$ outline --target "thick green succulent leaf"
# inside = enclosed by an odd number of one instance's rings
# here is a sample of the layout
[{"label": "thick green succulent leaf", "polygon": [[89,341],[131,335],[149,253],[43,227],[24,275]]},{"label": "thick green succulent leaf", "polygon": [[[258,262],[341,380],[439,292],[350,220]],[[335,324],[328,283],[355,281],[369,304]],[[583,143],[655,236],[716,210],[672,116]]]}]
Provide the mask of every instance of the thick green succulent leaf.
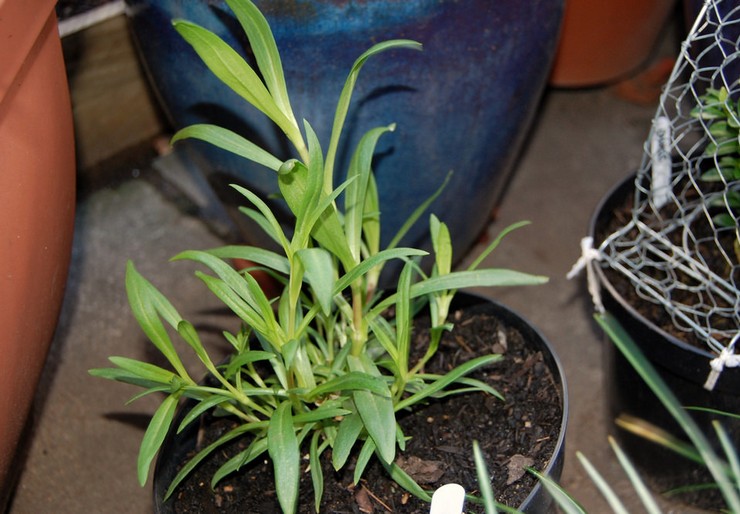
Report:
[{"label": "thick green succulent leaf", "polygon": [[270,420],[267,433],[268,452],[273,463],[275,476],[280,478],[275,482],[279,503],[284,513],[294,513],[297,507],[300,466],[300,455],[298,439],[296,435],[291,409],[292,405],[288,400],[280,404]]}]

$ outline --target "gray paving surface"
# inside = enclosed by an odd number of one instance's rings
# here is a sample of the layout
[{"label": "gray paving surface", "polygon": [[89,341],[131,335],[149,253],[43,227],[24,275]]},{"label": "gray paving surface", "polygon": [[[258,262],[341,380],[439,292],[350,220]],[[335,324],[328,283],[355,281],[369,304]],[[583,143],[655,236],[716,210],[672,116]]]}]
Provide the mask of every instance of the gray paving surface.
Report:
[{"label": "gray paving surface", "polygon": [[[200,220],[185,213],[146,177],[154,171],[142,170],[139,177],[99,190],[81,202],[78,213],[72,270],[62,316],[40,393],[29,452],[11,510],[11,514],[65,513],[143,513],[152,511],[150,487],[140,488],[136,480],[136,451],[154,403],[148,398],[124,407],[134,388],[90,378],[86,369],[104,365],[109,354],[144,358],[150,353],[127,308],[123,284],[124,266],[129,258],[187,314],[200,322],[219,322],[216,304],[192,275],[188,264],[166,262],[169,257],[184,249],[213,247],[220,242]],[[490,264],[550,275],[551,281],[542,287],[480,291],[512,307],[534,323],[551,341],[563,361],[569,385],[571,410],[564,483],[591,513],[609,511],[587,481],[574,452],[584,452],[619,490],[625,485],[607,448],[607,435],[613,431],[604,411],[601,361],[603,339],[593,325],[583,280],[567,281],[565,275],[579,255],[579,239],[586,234],[589,217],[598,200],[609,188],[638,165],[654,107],[633,105],[616,97],[609,89],[548,92],[509,190],[489,233],[494,234],[511,222],[528,218],[533,224],[512,234],[488,260]],[[667,512],[688,512],[688,508],[668,508]]]}]

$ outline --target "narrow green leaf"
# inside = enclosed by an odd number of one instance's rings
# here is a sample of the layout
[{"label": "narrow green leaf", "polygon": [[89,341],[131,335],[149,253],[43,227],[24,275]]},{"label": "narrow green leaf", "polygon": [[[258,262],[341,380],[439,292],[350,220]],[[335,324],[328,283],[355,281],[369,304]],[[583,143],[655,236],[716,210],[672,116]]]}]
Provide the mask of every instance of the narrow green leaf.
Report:
[{"label": "narrow green leaf", "polygon": [[362,229],[364,218],[367,192],[372,160],[376,145],[380,137],[385,133],[395,129],[395,124],[385,127],[381,127],[370,130],[360,140],[351,161],[348,173],[348,178],[353,179],[346,192],[345,199],[345,230],[347,242],[355,261],[359,263],[362,245]]},{"label": "narrow green leaf", "polygon": [[576,452],[577,457],[586,471],[591,480],[596,486],[615,514],[629,514],[627,509],[609,484],[584,455],[580,452]]},{"label": "narrow green leaf", "polygon": [[193,124],[177,131],[171,140],[171,145],[183,139],[191,138],[204,141],[275,171],[279,169],[282,164],[282,161],[265,150],[259,147],[250,141],[230,130],[219,126],[208,124]]},{"label": "narrow green leaf", "polygon": [[228,475],[237,471],[257,458],[267,450],[267,441],[264,437],[253,439],[249,447],[231,458],[218,469],[213,475],[211,479],[211,487],[215,488],[220,481]]},{"label": "narrow green leaf", "polygon": [[256,264],[273,270],[279,273],[288,274],[290,269],[288,259],[284,256],[272,251],[252,246],[242,245],[230,245],[208,250],[206,252],[222,259],[240,259],[250,261]]},{"label": "narrow green leaf", "polygon": [[178,434],[182,432],[187,426],[207,411],[225,402],[228,402],[230,399],[224,396],[218,395],[214,395],[199,402],[185,415],[177,429]]},{"label": "narrow green leaf", "polygon": [[273,99],[283,114],[296,125],[295,118],[291,109],[281,61],[277,46],[268,22],[256,6],[249,0],[236,1],[232,0],[225,0],[235,14],[248,38],[259,69],[271,94]]},{"label": "narrow green leaf", "polygon": [[344,417],[344,418],[339,424],[337,432],[332,449],[332,463],[335,470],[340,470],[346,462],[363,429],[363,423],[361,417],[357,414],[353,413]]},{"label": "narrow green leaf", "polygon": [[329,315],[331,311],[336,272],[332,257],[325,249],[318,247],[313,248],[307,248],[299,250],[295,255],[300,259],[305,271],[304,278],[310,285],[325,315]]},{"label": "narrow green leaf", "polygon": [[268,90],[255,72],[242,57],[218,36],[212,32],[191,22],[176,19],[172,24],[176,30],[193,48],[207,67],[225,84],[236,93],[271,119],[294,143],[302,141],[302,137],[296,124],[287,117],[278,106]]},{"label": "narrow green leaf", "polygon": [[397,48],[403,48],[421,50],[422,47],[420,43],[408,40],[389,40],[375,45],[358,57],[354,63],[340,95],[335,114],[330,141],[326,157],[324,179],[324,191],[328,193],[332,188],[332,181],[335,160],[341,134],[348,111],[353,91],[361,69],[369,58],[384,51]]},{"label": "narrow green leaf", "polygon": [[320,506],[323,493],[324,485],[323,471],[321,465],[320,458],[322,451],[318,444],[321,433],[318,431],[314,431],[309,448],[309,461],[312,483],[314,491],[314,506],[317,513],[320,511]]},{"label": "narrow green leaf", "polygon": [[387,385],[383,379],[369,374],[362,371],[351,371],[331,379],[318,386],[307,395],[308,399],[312,400],[320,396],[342,391],[365,390],[384,397],[390,397]]},{"label": "narrow green leaf", "polygon": [[149,424],[141,443],[137,463],[137,472],[140,485],[144,486],[146,482],[151,464],[156,454],[159,450],[172,423],[177,406],[179,394],[171,394],[165,398],[155,412]]},{"label": "narrow green leaf", "polygon": [[491,480],[483,454],[477,441],[473,441],[474,460],[475,464],[478,483],[486,514],[494,514],[498,512],[495,505],[495,499],[491,485]]},{"label": "narrow green leaf", "polygon": [[353,481],[355,484],[359,484],[365,469],[370,460],[375,453],[376,449],[374,441],[370,438],[369,438],[364,441],[364,443],[358,455],[353,476]]},{"label": "narrow green leaf", "polygon": [[431,496],[402,469],[396,463],[386,463],[381,461],[386,470],[394,481],[413,495],[427,502],[431,502]]},{"label": "narrow green leaf", "polygon": [[713,450],[711,445],[701,430],[694,421],[682,407],[680,402],[660,377],[654,368],[641,352],[629,335],[612,315],[608,313],[596,315],[596,320],[639,375],[658,398],[672,416],[679,424],[701,455],[707,468],[717,483],[730,511],[740,512],[740,496],[725,472],[725,465]]},{"label": "narrow green leaf", "polygon": [[649,490],[640,476],[639,472],[634,466],[628,457],[621,449],[613,438],[609,436],[609,443],[622,467],[646,510],[650,514],[661,514],[661,510]]},{"label": "narrow green leaf", "polygon": [[485,355],[468,361],[455,368],[440,378],[427,385],[422,389],[414,394],[405,398],[396,404],[395,410],[399,411],[417,403],[422,400],[442,390],[462,377],[484,366],[488,365],[501,359],[501,355],[495,354],[490,355]]},{"label": "narrow green leaf", "polygon": [[197,332],[192,324],[186,320],[182,320],[177,327],[177,331],[194,351],[201,361],[208,367],[213,367],[213,364],[204,347]]},{"label": "narrow green leaf", "polygon": [[280,478],[275,483],[280,506],[285,513],[294,513],[297,507],[300,466],[300,456],[298,440],[296,436],[291,410],[292,406],[288,400],[280,404],[270,420],[267,433],[268,451],[273,464],[275,476]]},{"label": "narrow green leaf", "polygon": [[177,376],[170,371],[150,363],[140,361],[124,357],[112,356],[108,359],[115,365],[144,379],[164,384],[170,384]]},{"label": "narrow green leaf", "polygon": [[137,271],[133,263],[130,260],[127,264],[125,283],[129,302],[134,316],[144,332],[157,349],[161,352],[179,375],[185,379],[190,379],[159,317],[161,315],[175,328],[181,319],[182,319],[172,305],[158,290]]},{"label": "narrow green leaf", "polygon": [[[256,423],[249,423],[237,426],[236,428],[228,432],[201,450],[185,464],[181,470],[177,474],[168,487],[164,499],[167,500],[172,494],[178,486],[190,473],[201,462],[216,449],[233,440],[251,431],[264,429],[267,425],[267,422],[260,422]],[[264,442],[264,452],[266,449],[266,439],[260,439]],[[255,445],[255,442],[261,440],[257,439],[250,447]]]},{"label": "narrow green leaf", "polygon": [[563,512],[563,514],[588,514],[586,510],[566,491],[550,477],[540,473],[535,470],[530,470],[531,473],[536,476],[546,490],[553,498],[556,504]]},{"label": "narrow green leaf", "polygon": [[267,204],[256,195],[247,189],[235,184],[231,186],[248,199],[259,211],[264,217],[269,224],[271,231],[267,232],[272,235],[287,254],[289,250],[289,243],[287,238],[285,235],[281,225]]},{"label": "narrow green leaf", "polygon": [[452,172],[449,172],[442,183],[433,194],[418,206],[406,220],[402,226],[392,239],[387,248],[390,249],[395,248],[410,229],[418,220],[421,216],[440,195],[449,183],[452,176]]},{"label": "narrow green leaf", "polygon": [[402,259],[415,256],[422,257],[429,254],[425,251],[411,248],[395,248],[384,250],[364,260],[350,271],[341,276],[335,285],[335,294],[339,294],[354,282],[373,268],[385,262],[395,259]]},{"label": "narrow green leaf", "polygon": [[[395,432],[396,422],[390,390],[381,395],[369,391],[355,390],[352,395],[355,405],[369,435],[374,441],[381,459],[388,463],[392,462],[395,457]],[[351,370],[380,376],[378,371],[365,355],[358,357],[348,355],[348,362]]]}]

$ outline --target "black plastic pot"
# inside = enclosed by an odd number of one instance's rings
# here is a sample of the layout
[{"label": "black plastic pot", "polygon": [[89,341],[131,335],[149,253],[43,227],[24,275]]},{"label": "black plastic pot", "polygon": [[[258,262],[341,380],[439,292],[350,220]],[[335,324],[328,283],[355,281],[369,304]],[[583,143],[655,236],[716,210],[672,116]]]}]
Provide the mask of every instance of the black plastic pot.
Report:
[{"label": "black plastic pot", "polygon": [[[564,373],[559,359],[550,344],[539,331],[523,318],[506,307],[481,296],[467,293],[458,293],[453,303],[453,309],[477,305],[484,303],[489,304],[490,310],[504,325],[515,328],[535,347],[535,351],[541,352],[545,363],[551,372],[559,389],[562,403],[562,417],[557,441],[552,455],[543,473],[557,481],[561,477],[565,452],[565,437],[568,415],[568,396]],[[195,448],[198,429],[198,423],[191,423],[188,428],[179,434],[170,431],[165,440],[157,461],[154,478],[154,492],[155,514],[169,514],[175,512],[172,501],[163,502],[164,495],[179,466],[187,459],[186,455]],[[529,514],[542,514],[554,512],[554,506],[552,498],[538,482],[531,492],[519,508],[523,512]],[[188,402],[180,410],[173,426],[177,426],[182,419],[192,407],[194,403]]]},{"label": "black plastic pot", "polygon": [[[715,356],[708,351],[689,344],[664,331],[638,311],[621,296],[602,268],[596,266],[604,308],[618,319],[684,406],[698,406],[736,413],[740,413],[740,368],[725,368],[713,391],[705,390],[704,384],[710,371],[709,363]],[[607,349],[607,388],[609,396],[609,412],[613,418],[626,414],[643,419],[685,440],[682,430],[614,345],[608,344]],[[645,439],[620,431],[619,436],[620,442],[631,457],[659,488],[670,488],[681,485],[693,485],[701,476],[700,467]],[[631,175],[615,187],[602,199],[591,221],[590,235],[595,237],[594,246],[603,242],[594,236],[601,233],[613,215],[614,210],[624,205],[634,187],[635,175]],[[711,421],[719,417],[692,410],[692,416],[712,442],[719,448]],[[740,441],[740,422],[721,416],[722,425],[729,431],[732,440]]]}]

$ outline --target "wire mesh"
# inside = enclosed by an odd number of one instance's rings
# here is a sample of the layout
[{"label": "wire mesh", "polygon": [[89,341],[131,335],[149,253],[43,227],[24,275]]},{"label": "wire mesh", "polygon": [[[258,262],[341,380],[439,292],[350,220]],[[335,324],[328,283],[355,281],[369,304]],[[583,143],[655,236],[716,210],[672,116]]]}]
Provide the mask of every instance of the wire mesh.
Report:
[{"label": "wire mesh", "polygon": [[715,355],[734,356],[734,347],[740,328],[740,84],[740,3],[734,0],[707,0],[684,42],[669,80],[664,89],[644,150],[643,158],[634,182],[634,200],[629,221],[605,239],[599,248],[603,264],[628,278],[637,294],[646,301],[662,306],[677,330],[702,342]]}]

